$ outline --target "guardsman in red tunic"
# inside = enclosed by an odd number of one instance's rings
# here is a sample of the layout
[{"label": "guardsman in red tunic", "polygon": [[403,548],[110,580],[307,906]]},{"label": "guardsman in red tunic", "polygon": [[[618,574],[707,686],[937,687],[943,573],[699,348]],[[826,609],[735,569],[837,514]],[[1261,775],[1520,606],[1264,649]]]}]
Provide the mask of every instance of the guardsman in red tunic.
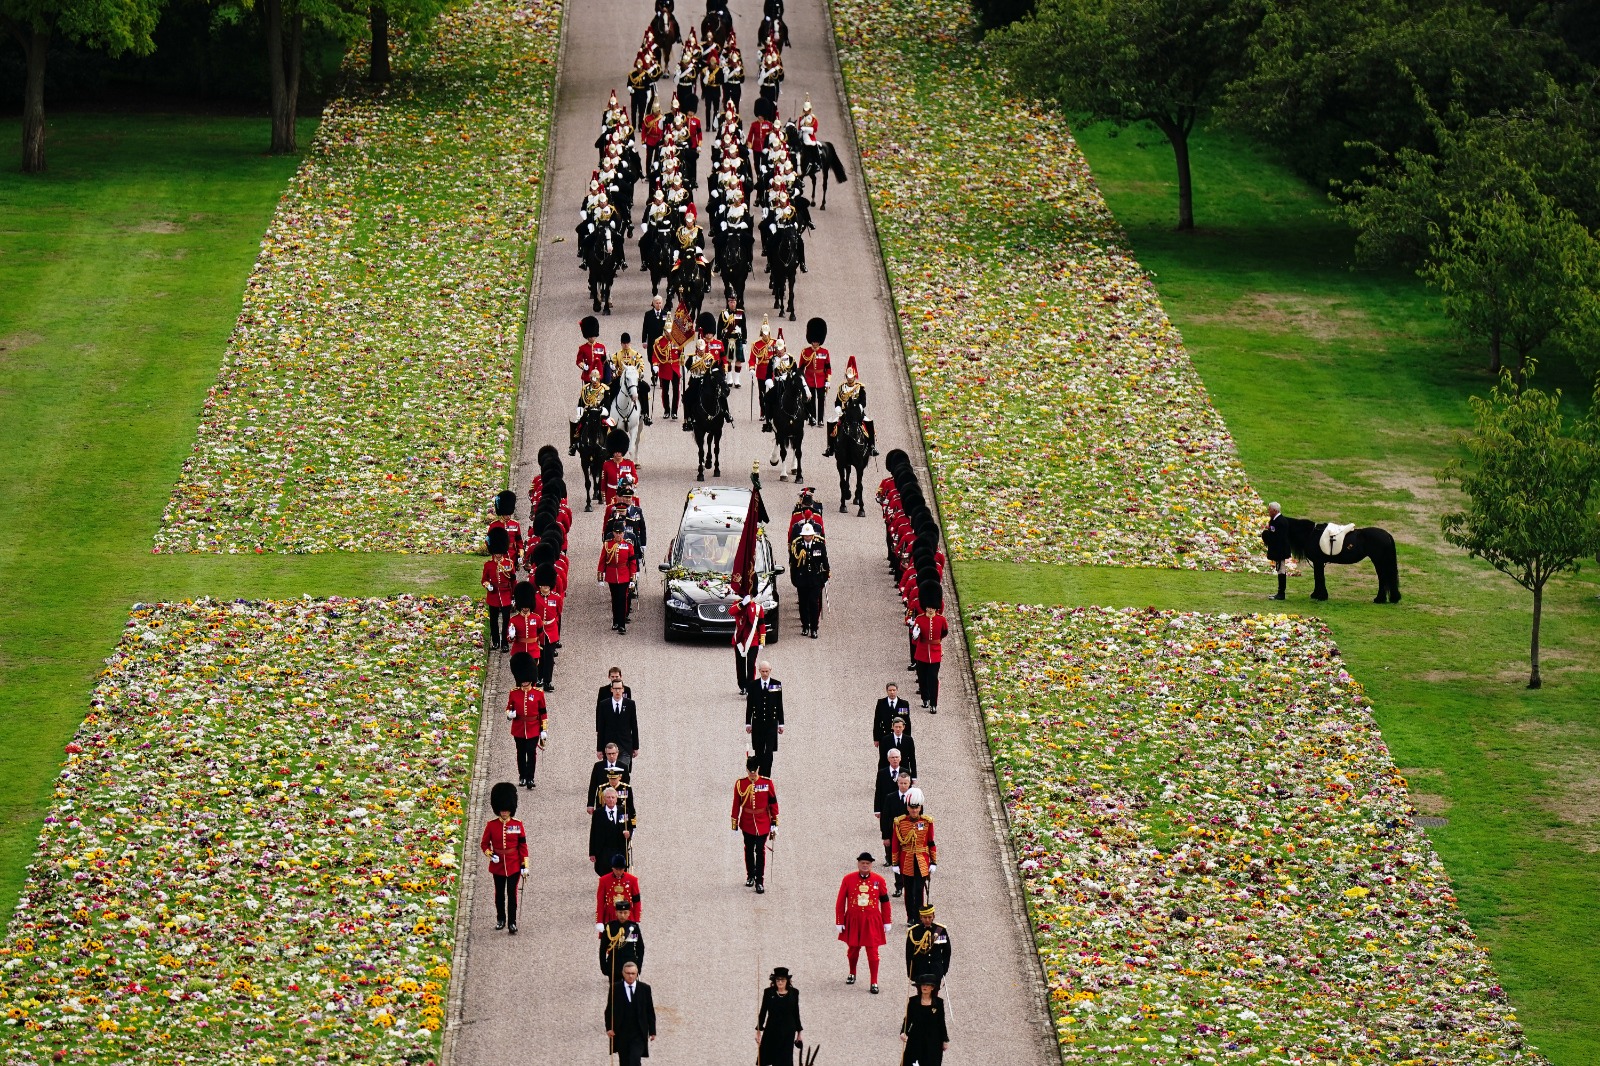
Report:
[{"label": "guardsman in red tunic", "polygon": [[636,877],[627,871],[625,854],[613,856],[611,873],[599,877],[596,896],[596,933],[603,931],[606,923],[617,919],[615,905],[624,898],[631,901],[632,920],[642,920],[642,904],[639,883]]},{"label": "guardsman in red tunic", "polygon": [[513,610],[507,626],[507,633],[513,662],[519,654],[526,654],[536,662],[540,654],[537,606],[538,592],[531,580],[518,581],[513,590]]},{"label": "guardsman in red tunic", "polygon": [[663,333],[652,343],[651,357],[661,392],[661,404],[664,417],[675,420],[679,418],[679,407],[681,394],[682,347],[669,330]]},{"label": "guardsman in red tunic", "polygon": [[763,432],[771,432],[770,420],[766,413],[766,400],[771,362],[774,352],[774,345],[768,316],[764,315],[757,336],[750,346],[749,353],[749,361],[756,380],[757,399],[763,414]]},{"label": "guardsman in red tunic", "polygon": [[765,643],[766,631],[763,608],[751,596],[745,595],[734,610],[734,624],[733,645],[736,657],[736,677],[740,695],[745,695],[748,687],[755,678],[756,663],[760,647]]},{"label": "guardsman in red tunic", "polygon": [[603,502],[608,508],[616,498],[617,483],[625,475],[637,485],[638,471],[634,460],[626,456],[629,446],[629,435],[624,431],[616,428],[607,435],[607,448],[611,457],[606,459],[602,467],[602,482]]},{"label": "guardsman in red tunic", "polygon": [[942,658],[942,643],[949,631],[948,623],[942,612],[942,588],[939,584],[926,583],[918,589],[918,599],[921,612],[914,620],[912,626],[913,653],[922,705],[932,713],[937,713],[939,690],[939,671]]},{"label": "guardsman in red tunic", "polygon": [[831,381],[831,364],[829,351],[823,345],[828,329],[826,321],[819,317],[814,317],[807,322],[807,345],[800,354],[799,364],[806,385],[810,392],[812,404],[808,422],[813,427],[824,425],[826,416],[827,388]]},{"label": "guardsman in red tunic", "polygon": [[515,686],[508,696],[507,717],[510,723],[510,732],[515,742],[520,785],[531,790],[534,786],[538,751],[546,745],[548,711],[543,692],[535,686],[539,668],[533,656],[526,653],[512,654],[510,663]]},{"label": "guardsman in red tunic", "polygon": [[491,790],[490,802],[496,817],[487,823],[480,840],[480,849],[489,860],[490,871],[494,878],[497,919],[496,930],[506,928],[509,922],[509,935],[517,934],[518,882],[527,864],[529,853],[525,828],[522,823],[514,818],[518,801],[517,788],[508,782],[499,782]]},{"label": "guardsman in red tunic", "polygon": [[612,628],[620,634],[625,634],[629,611],[629,587],[636,569],[636,548],[624,538],[625,527],[623,523],[614,521],[607,529],[609,539],[603,544],[597,568],[597,580],[608,585],[611,599],[613,621]]},{"label": "guardsman in red tunic", "polygon": [[846,979],[846,984],[855,984],[859,956],[862,949],[866,950],[871,981],[870,990],[873,995],[879,993],[878,978],[879,948],[886,943],[893,921],[888,888],[884,878],[873,871],[874,855],[864,851],[858,857],[858,869],[842,879],[836,901],[836,926],[838,938],[848,946],[849,973]]},{"label": "guardsman in red tunic", "polygon": [[560,624],[564,601],[564,595],[560,587],[564,582],[558,575],[557,566],[544,562],[535,569],[534,581],[538,594],[536,608],[539,624],[540,664],[540,679],[543,691],[547,693],[554,692],[553,671],[560,641]]},{"label": "guardsman in red tunic", "polygon": [[697,319],[697,329],[701,350],[711,356],[726,374],[730,366],[724,343],[718,335],[716,316],[709,312],[702,312]]},{"label": "guardsman in red tunic", "polygon": [[509,552],[513,559],[521,559],[523,552],[523,540],[521,527],[515,516],[518,501],[517,494],[510,490],[505,490],[496,495],[494,508],[497,517],[490,523],[490,528],[504,527],[510,536],[510,547]]},{"label": "guardsman in red tunic", "polygon": [[646,148],[646,173],[654,173],[656,156],[664,135],[663,115],[660,101],[658,97],[652,104],[650,112],[639,125],[641,138]]},{"label": "guardsman in red tunic", "polygon": [[925,898],[928,880],[937,868],[937,845],[935,841],[933,820],[924,814],[922,789],[913,786],[905,795],[906,813],[896,818],[891,829],[891,862],[896,868],[903,886],[908,926],[915,923]]},{"label": "guardsman in red tunic", "polygon": [[490,527],[486,541],[491,557],[483,563],[480,580],[486,591],[486,602],[488,609],[491,650],[505,651],[509,648],[507,628],[511,611],[513,589],[516,582],[516,563],[510,556],[510,534],[504,527]]},{"label": "guardsman in red tunic", "polygon": [[605,345],[598,340],[600,329],[598,319],[591,314],[580,320],[580,328],[585,342],[578,349],[576,361],[581,381],[588,382],[592,371],[600,371],[603,382],[609,372],[609,361]]},{"label": "guardsman in red tunic", "polygon": [[743,834],[745,867],[747,876],[746,887],[754,887],[758,894],[765,893],[764,878],[767,840],[777,829],[779,809],[774,783],[760,774],[760,759],[751,755],[746,761],[747,775],[735,781],[731,819],[731,828]]}]

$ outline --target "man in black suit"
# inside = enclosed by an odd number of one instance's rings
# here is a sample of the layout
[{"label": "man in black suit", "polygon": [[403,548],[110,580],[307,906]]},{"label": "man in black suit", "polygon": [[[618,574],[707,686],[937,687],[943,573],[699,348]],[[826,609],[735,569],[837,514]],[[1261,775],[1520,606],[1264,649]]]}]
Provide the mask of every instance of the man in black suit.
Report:
[{"label": "man in black suit", "polygon": [[[879,794],[874,810],[880,825],[880,834],[885,851],[885,865],[893,865],[891,860],[890,841],[895,819],[906,813],[905,798],[912,785],[912,777],[901,769],[891,790]],[[900,872],[896,867],[894,896],[899,897],[903,890]],[[880,770],[880,779],[884,772]]]},{"label": "man in black suit", "polygon": [[638,966],[631,961],[623,964],[621,981],[611,987],[604,1015],[607,1034],[611,1039],[611,1049],[618,1057],[620,1066],[640,1066],[641,1059],[649,1057],[649,1046],[656,1036],[656,1019],[650,985],[638,980]]},{"label": "man in black suit", "polygon": [[905,722],[907,734],[911,731],[910,707],[908,701],[898,696],[898,685],[892,682],[885,686],[886,695],[878,700],[875,706],[873,722],[873,742],[875,746],[880,746],[883,739],[890,733],[893,719],[899,717]]},{"label": "man in black suit", "polygon": [[671,320],[671,313],[665,309],[663,298],[658,296],[652,299],[652,306],[645,313],[641,330],[642,348],[648,359],[654,351],[654,343],[667,329]]},{"label": "man in black suit", "polygon": [[784,715],[781,682],[771,677],[772,669],[770,661],[762,660],[758,665],[758,676],[751,684],[746,693],[746,728],[751,749],[759,762],[759,772],[762,777],[771,777],[773,756],[784,728]]},{"label": "man in black suit", "polygon": [[[607,683],[599,687],[597,693],[596,707],[597,713],[611,699],[611,684],[622,680],[622,669],[617,666],[613,666],[609,668]],[[624,698],[632,698],[631,687],[624,684],[623,692]]]},{"label": "man in black suit", "polygon": [[627,756],[630,769],[632,758],[637,755],[639,747],[639,734],[636,705],[633,699],[626,695],[625,687],[620,679],[611,683],[609,697],[597,703],[596,714],[596,759],[602,759],[606,743],[615,743],[621,754]]},{"label": "man in black suit", "polygon": [[631,775],[614,742],[605,746],[603,757],[597,760],[592,769],[587,793],[586,812],[592,815],[599,802],[599,797],[609,778],[609,770],[620,770],[620,780],[625,783],[631,782]]},{"label": "man in black suit", "polygon": [[628,842],[633,828],[627,810],[619,804],[616,790],[608,787],[604,790],[602,804],[592,813],[588,845],[588,854],[598,876],[605,876],[612,868],[613,856],[625,856],[629,855]]},{"label": "man in black suit", "polygon": [[890,731],[879,744],[879,765],[880,769],[888,765],[888,753],[892,750],[898,750],[901,755],[902,765],[915,779],[918,775],[915,742],[909,733],[903,719],[897,717],[892,720]]}]

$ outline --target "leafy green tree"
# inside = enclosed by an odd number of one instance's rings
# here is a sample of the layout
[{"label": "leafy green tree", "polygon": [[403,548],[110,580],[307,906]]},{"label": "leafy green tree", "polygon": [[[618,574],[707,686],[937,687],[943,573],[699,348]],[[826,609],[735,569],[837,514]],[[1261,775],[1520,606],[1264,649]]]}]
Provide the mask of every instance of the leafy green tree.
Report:
[{"label": "leafy green tree", "polygon": [[1541,688],[1539,653],[1544,587],[1555,574],[1579,569],[1582,561],[1600,553],[1600,518],[1592,501],[1600,475],[1600,437],[1593,412],[1570,432],[1561,410],[1561,394],[1517,387],[1507,372],[1488,398],[1474,397],[1475,430],[1464,442],[1468,457],[1451,462],[1441,473],[1441,480],[1457,483],[1467,498],[1466,509],[1444,515],[1441,523],[1445,539],[1504,573],[1533,594],[1529,689]]},{"label": "leafy green tree", "polygon": [[386,83],[391,79],[390,38],[391,30],[399,30],[409,35],[423,34],[447,5],[446,0],[383,0],[371,5],[368,12],[370,46],[368,70],[368,78],[375,83]]},{"label": "leafy green tree", "polygon": [[1022,86],[1090,122],[1110,122],[1119,128],[1145,122],[1159,130],[1172,146],[1178,174],[1178,230],[1194,229],[1193,191],[1188,139],[1197,122],[1211,110],[1240,69],[1254,21],[1250,8],[1236,0],[1039,0],[1033,14],[987,37]]},{"label": "leafy green tree", "polygon": [[44,108],[45,72],[51,38],[63,38],[103,49],[114,55],[129,51],[145,55],[153,49],[152,33],[160,16],[163,0],[0,0],[0,28],[10,33],[24,51],[26,65],[22,137],[22,170],[26,173],[42,172],[46,167]]},{"label": "leafy green tree", "polygon": [[254,13],[261,18],[267,53],[271,150],[275,155],[297,152],[296,124],[307,28],[318,25],[346,41],[361,31],[369,17],[369,6],[356,7],[354,0],[225,0],[218,9],[219,18],[238,20]]},{"label": "leafy green tree", "polygon": [[1520,383],[1530,355],[1548,340],[1574,329],[1586,329],[1596,287],[1600,285],[1600,243],[1568,213],[1537,192],[1501,192],[1448,205],[1449,225],[1436,227],[1430,261],[1418,273],[1441,294],[1444,311],[1463,333],[1488,343],[1491,372],[1499,374],[1506,348],[1515,356],[1514,375]]}]

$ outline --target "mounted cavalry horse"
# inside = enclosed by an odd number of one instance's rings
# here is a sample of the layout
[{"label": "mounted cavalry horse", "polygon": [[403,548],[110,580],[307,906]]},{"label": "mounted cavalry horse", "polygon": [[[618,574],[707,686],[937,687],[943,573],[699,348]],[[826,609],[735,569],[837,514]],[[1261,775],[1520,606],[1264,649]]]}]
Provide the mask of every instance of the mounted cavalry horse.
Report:
[{"label": "mounted cavalry horse", "polygon": [[801,180],[811,179],[811,200],[817,199],[817,183],[820,175],[822,185],[819,209],[826,210],[826,199],[830,175],[840,185],[847,183],[847,174],[832,142],[822,141],[807,145],[804,141],[796,124],[792,121],[785,125],[784,137],[790,149],[800,161],[799,173]]},{"label": "mounted cavalry horse", "polygon": [[624,259],[624,250],[620,231],[614,225],[599,225],[589,238],[583,253],[583,259],[588,276],[589,288],[593,312],[609,315],[612,310],[611,294],[614,281]]},{"label": "mounted cavalry horse", "polygon": [[782,376],[771,385],[766,398],[766,412],[773,426],[774,448],[768,464],[780,467],[779,481],[787,481],[791,473],[788,463],[788,454],[792,448],[794,456],[793,477],[797,482],[803,480],[802,448],[804,432],[810,407],[810,399],[801,374],[797,369]]},{"label": "mounted cavalry horse", "polygon": [[860,403],[850,402],[843,405],[836,423],[833,447],[840,484],[841,497],[840,512],[844,514],[851,499],[850,485],[852,469],[855,474],[854,502],[857,508],[858,517],[864,516],[863,489],[864,471],[870,460],[872,445],[866,430],[863,407]]},{"label": "mounted cavalry horse", "polygon": [[1273,522],[1271,530],[1262,534],[1271,555],[1280,557],[1285,551],[1297,559],[1313,563],[1315,584],[1311,599],[1328,600],[1324,571],[1325,565],[1350,565],[1371,558],[1378,578],[1378,593],[1373,603],[1398,603],[1401,598],[1398,575],[1397,548],[1393,536],[1383,528],[1321,523],[1279,515]]},{"label": "mounted cavalry horse", "polygon": [[695,439],[697,450],[697,481],[704,481],[707,467],[712,468],[714,478],[720,478],[720,447],[723,430],[727,418],[729,386],[724,372],[720,365],[714,365],[701,376],[691,398],[686,396],[684,406],[686,419]]},{"label": "mounted cavalry horse", "polygon": [[640,375],[638,368],[630,364],[623,367],[620,375],[613,383],[614,398],[610,408],[609,416],[612,426],[628,435],[629,453],[635,457],[635,463],[640,453],[640,443],[643,425],[643,411],[638,399],[638,390]]},{"label": "mounted cavalry horse", "polygon": [[593,502],[603,501],[603,467],[607,454],[607,438],[611,428],[606,423],[606,409],[602,406],[588,406],[584,410],[578,426],[577,441],[585,490],[585,511],[591,511]]}]

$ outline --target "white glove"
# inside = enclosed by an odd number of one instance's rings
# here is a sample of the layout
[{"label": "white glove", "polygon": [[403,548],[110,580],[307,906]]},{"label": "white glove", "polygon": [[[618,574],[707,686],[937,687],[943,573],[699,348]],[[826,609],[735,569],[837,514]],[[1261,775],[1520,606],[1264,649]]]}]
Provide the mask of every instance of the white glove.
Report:
[{"label": "white glove", "polygon": [[930,864],[930,876],[932,873],[936,873],[937,869],[937,864]]},{"label": "white glove", "polygon": [[483,587],[489,591],[493,591],[494,587],[492,583],[488,582],[483,582]]},{"label": "white glove", "polygon": [[596,929],[597,933],[603,933],[605,928],[604,923],[596,922]]},{"label": "white glove", "polygon": [[914,639],[920,638],[921,633],[920,626],[913,624],[911,631]]},{"label": "white glove", "polygon": [[886,936],[890,935],[892,931],[892,924],[884,924],[884,932]]},{"label": "white glove", "polygon": [[508,709],[506,715],[508,721],[514,721],[516,717],[516,714],[514,710]]},{"label": "white glove", "polygon": [[840,925],[836,925],[836,932],[843,933],[845,928],[843,924],[838,924]]}]

